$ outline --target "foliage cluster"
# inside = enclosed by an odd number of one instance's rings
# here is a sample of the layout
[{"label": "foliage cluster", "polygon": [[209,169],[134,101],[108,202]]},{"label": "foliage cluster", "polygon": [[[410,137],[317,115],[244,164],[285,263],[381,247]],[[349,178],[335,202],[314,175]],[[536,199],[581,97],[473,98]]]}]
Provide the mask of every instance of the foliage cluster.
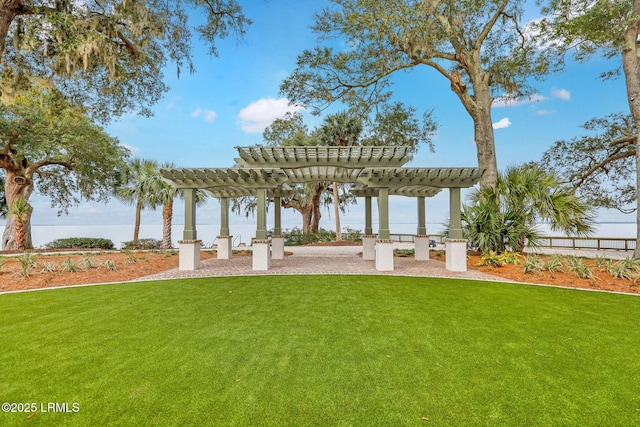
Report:
[{"label": "foliage cluster", "polygon": [[[592,268],[580,258],[573,256],[563,256],[556,254],[549,257],[546,261],[542,261],[539,255],[535,254],[531,254],[524,258],[522,265],[522,269],[523,273],[539,274],[543,271],[554,272],[570,271],[580,278],[596,280],[596,277]],[[629,258],[617,261],[602,257],[597,257],[595,261],[597,267],[602,271],[608,273],[611,277],[620,279],[636,281],[640,280],[640,261]]]},{"label": "foliage cluster", "polygon": [[53,249],[96,249],[111,250],[115,248],[114,244],[110,239],[87,237],[74,237],[70,238],[65,238],[57,239],[46,244],[44,248]]},{"label": "foliage cluster", "polygon": [[[285,245],[290,246],[298,246],[313,243],[321,243],[332,242],[336,240],[336,235],[335,231],[320,228],[316,233],[304,233],[299,227],[293,227],[295,228],[283,230],[283,234],[285,238]],[[350,241],[357,242],[362,240],[362,232],[359,230],[355,230],[347,227],[342,235],[342,241]]]},{"label": "foliage cluster", "polygon": [[477,265],[482,266],[491,266],[495,268],[503,266],[507,264],[512,264],[516,265],[519,263],[521,256],[517,253],[511,252],[506,250],[499,254],[494,251],[490,250],[483,253]]},{"label": "foliage cluster", "polygon": [[122,250],[131,250],[135,249],[150,250],[162,249],[162,241],[157,239],[151,238],[143,238],[136,241],[130,241],[122,242]]},{"label": "foliage cluster", "polygon": [[531,247],[536,247],[539,235],[535,228],[537,222],[548,221],[553,231],[560,230],[568,234],[587,235],[592,231],[593,214],[589,205],[561,186],[553,174],[546,172],[538,165],[523,165],[509,168],[505,172],[499,174],[496,186],[473,191],[470,196],[471,204],[464,206],[462,214],[463,232],[469,240],[471,246],[483,252],[492,251],[499,254],[507,250],[521,252],[526,244]]},{"label": "foliage cluster", "polygon": [[[61,272],[67,272],[74,273],[86,270],[94,269],[100,267],[95,263],[94,256],[90,255],[84,255],[79,259],[68,257],[57,265],[53,262],[49,261],[44,261],[40,264],[37,256],[31,253],[25,253],[17,258],[20,265],[20,270],[15,273],[22,277],[30,277],[34,269],[40,267],[40,273],[43,274]],[[105,262],[105,268],[116,269],[112,261],[108,261],[114,268],[110,268]],[[4,265],[6,261],[1,259],[0,265]]]}]

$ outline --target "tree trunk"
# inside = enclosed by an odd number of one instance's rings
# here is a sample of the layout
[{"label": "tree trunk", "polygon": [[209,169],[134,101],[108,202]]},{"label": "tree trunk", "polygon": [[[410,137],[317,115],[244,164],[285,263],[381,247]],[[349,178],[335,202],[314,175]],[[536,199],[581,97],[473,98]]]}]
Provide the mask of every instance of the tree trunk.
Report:
[{"label": "tree trunk", "polygon": [[484,169],[484,173],[480,181],[480,188],[496,187],[498,173],[493,126],[491,112],[491,108],[493,100],[489,87],[491,80],[491,74],[483,70],[478,48],[468,54],[460,53],[457,55],[459,63],[467,72],[472,86],[471,91],[460,79],[460,73],[451,73],[447,76],[451,82],[451,89],[458,97],[474,123],[474,138],[477,153],[478,167]]},{"label": "tree trunk", "polygon": [[341,241],[341,226],[340,221],[339,200],[338,183],[333,181],[333,186],[334,208],[335,217],[336,231],[336,241]]},{"label": "tree trunk", "polygon": [[[15,172],[7,169],[5,185],[5,193],[7,204],[10,210],[17,200],[22,199],[28,202],[33,190],[33,182],[31,178],[24,175],[22,171]],[[19,250],[17,246],[17,219],[13,216],[9,215],[6,223],[2,241],[2,250]],[[33,248],[31,232],[31,212],[29,212],[28,217],[23,221],[24,225],[25,241],[25,248],[29,249]]]},{"label": "tree trunk", "polygon": [[11,24],[17,15],[18,11],[21,6],[22,0],[0,0],[0,63],[4,62],[3,61],[5,51],[6,41]]},{"label": "tree trunk", "polygon": [[474,84],[475,96],[475,108],[472,117],[474,124],[474,139],[476,144],[478,164],[479,167],[485,170],[480,182],[481,188],[493,187],[497,184],[498,171],[495,147],[494,132],[491,113],[491,109],[492,99],[489,93],[488,87],[477,88],[483,84]]},{"label": "tree trunk", "polygon": [[143,204],[142,199],[139,199],[136,205],[135,218],[134,232],[133,239],[133,245],[137,247],[139,236],[140,225],[141,219],[141,213],[143,206]]},{"label": "tree trunk", "polygon": [[312,233],[317,233],[319,229],[319,225],[321,217],[320,200],[324,191],[327,189],[327,186],[322,183],[318,183],[315,188],[315,192],[312,200],[313,214]]},{"label": "tree trunk", "polygon": [[[637,39],[640,28],[640,23],[637,18],[625,30],[622,48],[622,60],[628,99],[630,110],[636,124],[638,138],[636,141],[636,221],[637,228],[636,239],[636,247],[634,253],[634,259],[640,259],[640,195],[637,194],[640,187],[640,62],[638,55]],[[640,0],[635,0],[633,8],[636,15],[640,12]]]},{"label": "tree trunk", "polygon": [[16,219],[16,244],[17,250],[22,250],[23,252],[26,248],[25,236],[25,232],[24,221],[20,219]]},{"label": "tree trunk", "polygon": [[172,235],[172,225],[173,203],[173,198],[163,205],[163,236],[161,248],[168,249],[172,248],[172,243],[171,239]]}]

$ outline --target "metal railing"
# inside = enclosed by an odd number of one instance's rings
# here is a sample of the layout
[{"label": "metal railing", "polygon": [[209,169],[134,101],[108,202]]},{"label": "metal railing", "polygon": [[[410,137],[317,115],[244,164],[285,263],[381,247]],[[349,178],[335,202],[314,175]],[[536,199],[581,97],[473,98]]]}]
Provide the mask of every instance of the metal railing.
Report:
[{"label": "metal railing", "polygon": [[555,237],[549,236],[539,238],[538,247],[545,248],[560,248],[583,249],[606,250],[618,250],[631,251],[636,249],[636,240],[632,238],[611,238],[607,237],[601,238],[556,237]]},{"label": "metal railing", "polygon": [[[539,239],[538,243],[538,247],[543,248],[585,249],[602,250],[610,250],[633,251],[636,247],[636,240],[632,238],[591,237],[587,238],[581,237],[566,237],[544,236]],[[391,234],[390,238],[395,241],[400,242],[414,242],[415,235],[411,234]],[[444,243],[447,236],[440,234],[430,234],[430,239],[436,241],[436,243]]]}]

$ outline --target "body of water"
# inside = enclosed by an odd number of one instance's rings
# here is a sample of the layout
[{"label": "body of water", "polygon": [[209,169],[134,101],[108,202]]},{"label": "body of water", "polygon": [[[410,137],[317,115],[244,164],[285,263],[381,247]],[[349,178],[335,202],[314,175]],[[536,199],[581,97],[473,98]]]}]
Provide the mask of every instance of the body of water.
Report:
[{"label": "body of water", "polygon": [[[123,242],[133,240],[133,225],[35,225],[31,227],[34,247],[41,247],[52,241],[60,238],[79,237],[88,237],[107,238],[113,241],[116,247],[121,247]],[[599,223],[593,237],[636,238],[636,223]],[[255,224],[230,224],[231,233],[234,237],[234,244],[244,243],[248,244],[255,233]],[[211,244],[219,233],[219,225],[197,225],[198,238],[207,244]],[[146,225],[142,224],[140,230],[139,238],[149,238],[162,239],[162,225]],[[391,223],[390,228],[392,234],[413,234],[417,231],[415,224]],[[174,245],[182,238],[183,224],[174,224],[172,238]],[[441,233],[443,228],[442,224],[428,223],[427,228],[428,233],[435,234]],[[543,235],[556,236],[562,236],[562,233],[553,232],[545,225],[540,225],[539,229]],[[343,224],[343,227],[363,230],[362,225],[350,224]],[[299,224],[283,224],[284,229],[299,227]],[[374,231],[378,225],[374,224]]]}]

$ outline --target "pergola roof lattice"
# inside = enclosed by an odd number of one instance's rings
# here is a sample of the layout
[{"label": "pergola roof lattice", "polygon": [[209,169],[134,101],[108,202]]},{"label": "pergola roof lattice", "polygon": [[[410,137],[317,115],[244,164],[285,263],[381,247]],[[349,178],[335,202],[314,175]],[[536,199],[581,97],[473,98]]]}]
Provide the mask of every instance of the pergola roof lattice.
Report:
[{"label": "pergola roof lattice", "polygon": [[215,197],[236,197],[254,195],[258,189],[266,189],[269,197],[285,197],[293,194],[289,185],[323,181],[356,184],[351,193],[360,197],[378,194],[378,188],[389,188],[389,194],[416,197],[430,197],[436,194],[443,188],[464,188],[474,186],[482,176],[483,170],[478,168],[406,168],[401,166],[411,160],[411,148],[406,146],[388,147],[359,146],[339,147],[313,146],[292,146],[288,147],[236,147],[240,156],[236,160],[243,167],[229,168],[173,168],[161,169],[161,176],[176,188],[206,190]]}]

